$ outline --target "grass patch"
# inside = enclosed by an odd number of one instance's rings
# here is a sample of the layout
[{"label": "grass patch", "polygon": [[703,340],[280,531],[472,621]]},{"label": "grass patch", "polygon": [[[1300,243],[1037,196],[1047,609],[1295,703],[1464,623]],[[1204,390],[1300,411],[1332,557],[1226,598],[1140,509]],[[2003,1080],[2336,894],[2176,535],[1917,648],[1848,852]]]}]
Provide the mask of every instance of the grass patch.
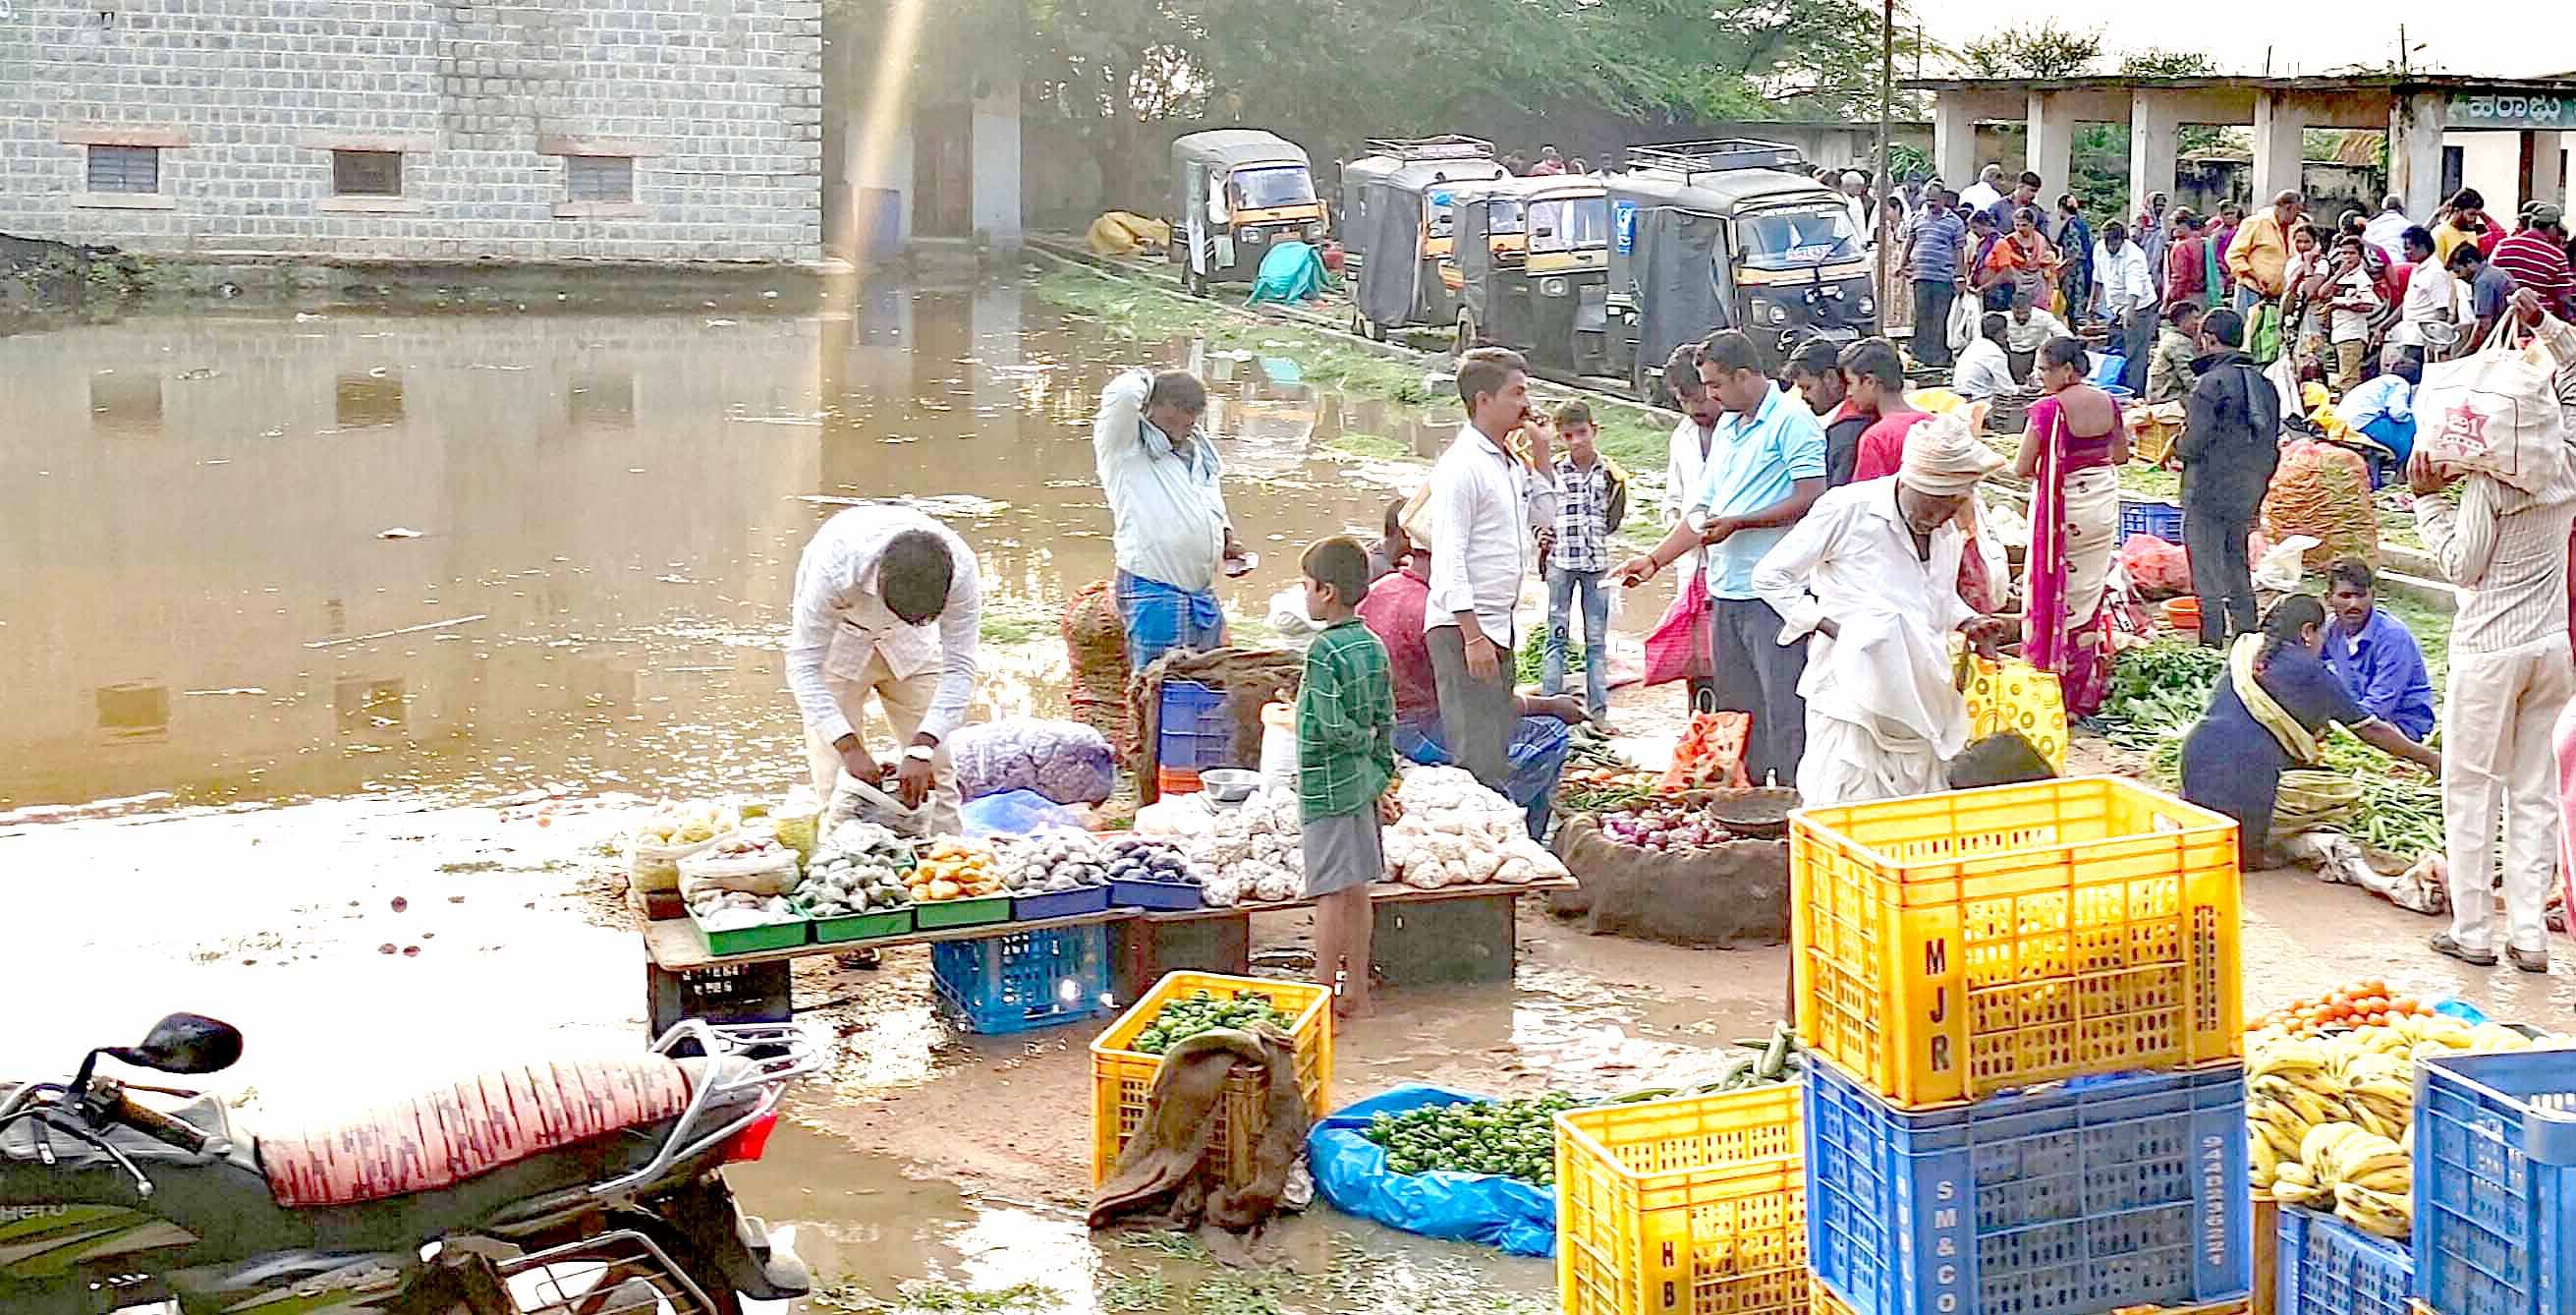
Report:
[{"label": "grass patch", "polygon": [[1005,647],[1021,644],[1056,633],[1060,630],[1059,619],[1054,612],[1034,600],[987,596],[979,618],[978,637],[984,643]]},{"label": "grass patch", "polygon": [[1338,451],[1361,458],[1377,460],[1410,459],[1413,455],[1409,447],[1396,440],[1376,434],[1344,433],[1328,441],[1328,446]]},{"label": "grass patch", "polygon": [[854,1282],[845,1281],[814,1293],[810,1300],[817,1306],[836,1310],[909,1313],[918,1312],[945,1315],[952,1313],[1041,1312],[1061,1307],[1062,1298],[1055,1290],[1032,1282],[994,1290],[963,1289],[945,1283],[911,1282],[899,1286],[899,1299],[892,1303],[869,1295]]}]

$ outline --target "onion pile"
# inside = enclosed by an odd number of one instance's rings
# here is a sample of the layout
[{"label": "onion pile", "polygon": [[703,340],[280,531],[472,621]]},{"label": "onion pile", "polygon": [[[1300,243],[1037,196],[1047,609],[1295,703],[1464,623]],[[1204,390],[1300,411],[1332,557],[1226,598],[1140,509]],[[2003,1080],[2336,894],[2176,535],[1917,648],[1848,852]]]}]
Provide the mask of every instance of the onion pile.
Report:
[{"label": "onion pile", "polygon": [[1600,815],[1600,830],[1614,842],[1655,851],[1715,847],[1737,838],[1704,810],[1676,804],[1656,804],[1637,809],[1616,811]]}]

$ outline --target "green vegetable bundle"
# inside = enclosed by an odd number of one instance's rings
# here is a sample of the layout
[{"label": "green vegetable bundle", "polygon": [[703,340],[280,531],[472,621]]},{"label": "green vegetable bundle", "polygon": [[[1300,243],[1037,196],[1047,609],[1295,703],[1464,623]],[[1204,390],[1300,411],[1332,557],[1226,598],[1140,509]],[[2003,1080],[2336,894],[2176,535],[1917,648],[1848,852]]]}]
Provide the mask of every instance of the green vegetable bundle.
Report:
[{"label": "green vegetable bundle", "polygon": [[2206,711],[2212,690],[2227,667],[2223,652],[2180,639],[2162,639],[2117,655],[2111,688],[2099,713],[2110,740],[2129,748],[2152,747],[2161,739],[2182,734]]},{"label": "green vegetable bundle", "polygon": [[1193,1035],[1219,1029],[1245,1030],[1266,1024],[1284,1032],[1293,1031],[1294,1019],[1278,1011],[1267,996],[1248,992],[1229,999],[1219,999],[1203,988],[1165,1005],[1131,1046],[1137,1052],[1162,1056],[1173,1045]]}]

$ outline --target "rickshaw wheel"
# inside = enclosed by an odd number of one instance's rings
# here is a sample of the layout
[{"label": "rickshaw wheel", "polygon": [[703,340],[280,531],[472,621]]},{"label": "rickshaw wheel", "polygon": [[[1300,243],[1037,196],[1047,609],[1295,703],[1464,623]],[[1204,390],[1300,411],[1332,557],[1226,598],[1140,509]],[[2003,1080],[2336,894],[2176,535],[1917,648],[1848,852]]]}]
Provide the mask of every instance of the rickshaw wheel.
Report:
[{"label": "rickshaw wheel", "polygon": [[1459,314],[1455,332],[1455,350],[1462,355],[1480,345],[1479,328],[1471,311],[1462,310]]}]

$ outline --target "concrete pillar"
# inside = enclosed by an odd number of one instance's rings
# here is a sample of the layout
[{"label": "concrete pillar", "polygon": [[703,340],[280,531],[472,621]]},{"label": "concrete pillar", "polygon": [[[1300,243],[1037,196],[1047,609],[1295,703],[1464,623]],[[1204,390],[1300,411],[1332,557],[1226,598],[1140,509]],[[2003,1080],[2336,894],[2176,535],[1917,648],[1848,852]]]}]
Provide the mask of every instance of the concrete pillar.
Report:
[{"label": "concrete pillar", "polygon": [[1964,96],[1936,93],[1934,108],[1934,169],[1952,191],[1962,190],[1976,182],[1977,171],[1975,121],[1970,112],[1968,99]]},{"label": "concrete pillar", "polygon": [[2280,191],[2304,191],[2302,180],[2304,113],[2279,91],[2264,91],[2257,94],[2253,130],[2253,154],[2251,178],[2252,208],[2266,206]]},{"label": "concrete pillar", "polygon": [[2124,219],[2145,212],[2149,195],[2156,192],[2171,193],[2175,187],[2179,121],[2171,95],[2159,91],[2141,90],[2134,93],[2131,106],[2131,149],[2129,202]]},{"label": "concrete pillar", "polygon": [[2525,134],[2529,159],[2522,194],[2525,198],[2563,207],[2565,187],[2565,146],[2562,133],[2557,131],[2533,131]]},{"label": "concrete pillar", "polygon": [[2443,139],[2448,99],[2446,93],[2434,92],[2398,97],[2391,102],[2389,137],[2389,186],[2391,194],[2404,198],[2406,214],[2419,224],[2427,221],[2441,202]]},{"label": "concrete pillar", "polygon": [[996,249],[1016,249],[1021,245],[1022,217],[1020,114],[1019,82],[1015,79],[999,79],[972,104],[972,225]]},{"label": "concrete pillar", "polygon": [[2076,125],[2066,98],[2062,94],[2033,91],[2027,95],[2027,169],[2041,175],[2042,185],[2039,204],[2044,214],[2054,214],[2050,208],[2054,196],[2069,189],[2072,140]]}]

